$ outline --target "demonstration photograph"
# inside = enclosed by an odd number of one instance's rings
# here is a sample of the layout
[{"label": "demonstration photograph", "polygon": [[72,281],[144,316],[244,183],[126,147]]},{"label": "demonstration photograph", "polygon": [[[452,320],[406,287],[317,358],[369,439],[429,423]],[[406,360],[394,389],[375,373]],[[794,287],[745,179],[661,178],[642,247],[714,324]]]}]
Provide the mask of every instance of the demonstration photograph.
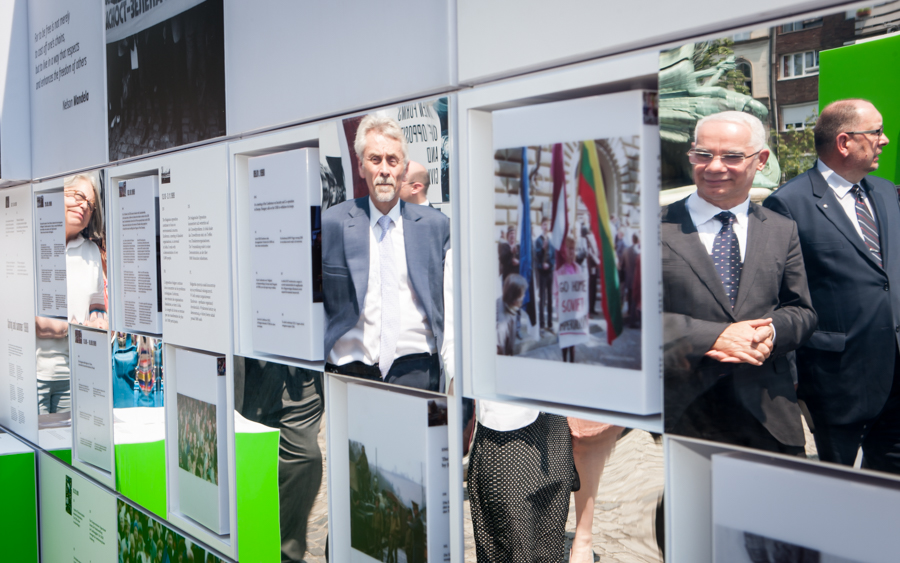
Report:
[{"label": "demonstration photograph", "polygon": [[182,469],[213,484],[218,486],[218,441],[216,427],[216,405],[199,400],[179,393],[177,397],[178,431],[178,466]]},{"label": "demonstration photograph", "polygon": [[107,0],[105,4],[109,159],[113,161],[226,135],[223,0],[169,0],[165,2],[145,3],[122,0]]},{"label": "demonstration photograph", "polygon": [[134,333],[116,332],[112,338],[111,349],[113,380],[113,405],[115,409],[138,407],[164,407],[162,340]]},{"label": "demonstration photograph", "polygon": [[118,513],[118,554],[120,562],[135,563],[147,561],[167,561],[171,562],[182,561],[190,561],[194,563],[221,563],[222,560],[196,543],[165,526],[159,521],[119,499],[117,503]]},{"label": "demonstration photograph", "polygon": [[495,152],[494,181],[495,225],[497,254],[496,295],[497,355],[502,355],[641,370],[641,331],[640,138],[633,136],[501,149]]}]

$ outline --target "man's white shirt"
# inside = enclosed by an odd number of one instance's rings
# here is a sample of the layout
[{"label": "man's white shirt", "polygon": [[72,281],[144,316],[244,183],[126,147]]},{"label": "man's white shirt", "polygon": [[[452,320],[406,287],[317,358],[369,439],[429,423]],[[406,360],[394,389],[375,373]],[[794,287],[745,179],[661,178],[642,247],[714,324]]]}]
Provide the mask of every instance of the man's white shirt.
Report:
[{"label": "man's white shirt", "polygon": [[[851,192],[853,184],[839,175],[819,159],[816,164],[817,168],[836,196],[839,201],[841,206],[862,240],[863,236],[859,223],[856,210],[856,199]],[[876,215],[872,206],[865,194],[863,189],[863,199],[877,227],[878,225]]]}]

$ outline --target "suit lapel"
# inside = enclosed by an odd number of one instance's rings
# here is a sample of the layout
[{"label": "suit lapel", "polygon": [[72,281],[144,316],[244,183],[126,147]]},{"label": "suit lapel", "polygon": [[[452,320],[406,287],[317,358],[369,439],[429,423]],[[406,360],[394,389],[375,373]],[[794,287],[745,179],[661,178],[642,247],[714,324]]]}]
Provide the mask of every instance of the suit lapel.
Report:
[{"label": "suit lapel", "polygon": [[365,297],[367,290],[369,267],[369,238],[370,216],[368,197],[355,200],[358,204],[350,209],[349,216],[343,223],[343,234],[344,250],[347,263],[356,292],[357,302],[360,311],[363,311]]},{"label": "suit lapel", "polygon": [[748,296],[752,292],[753,284],[756,273],[761,267],[765,267],[765,251],[769,234],[769,230],[764,223],[765,218],[759,211],[758,205],[751,203],[748,214],[747,244],[740,282],[734,310],[736,318],[740,318],[740,311]]},{"label": "suit lapel", "polygon": [[407,272],[410,283],[430,322],[433,317],[432,301],[427,297],[431,295],[428,274],[431,266],[428,264],[429,234],[421,222],[421,215],[415,212],[413,206],[401,201],[401,216],[403,221],[404,237],[404,245],[406,254]]},{"label": "suit lapel", "polygon": [[704,284],[729,317],[735,318],[730,301],[725,292],[723,284],[710,256],[700,240],[696,229],[687,210],[686,199],[670,205],[667,216],[667,221],[676,225],[669,236],[664,237],[664,241],[672,251],[681,256]]},{"label": "suit lapel", "polygon": [[[811,180],[814,194],[820,198],[817,204],[819,210],[872,265],[878,267],[869,250],[844,210],[840,202],[819,171],[814,166],[809,176]],[[880,222],[883,211],[878,210],[883,207],[883,202],[878,201],[874,203]]]}]

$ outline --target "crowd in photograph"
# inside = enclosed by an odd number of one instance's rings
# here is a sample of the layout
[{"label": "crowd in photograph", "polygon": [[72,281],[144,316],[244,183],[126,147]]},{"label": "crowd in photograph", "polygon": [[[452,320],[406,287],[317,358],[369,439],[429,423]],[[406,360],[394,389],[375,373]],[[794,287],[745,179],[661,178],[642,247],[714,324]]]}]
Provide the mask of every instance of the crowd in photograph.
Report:
[{"label": "crowd in photograph", "polygon": [[222,560],[185,537],[167,528],[163,524],[121,500],[118,503],[118,563],[221,563]]},{"label": "crowd in photograph", "polygon": [[178,393],[177,399],[178,409],[178,462],[180,468],[200,478],[218,485],[218,458],[217,439],[216,406]]}]

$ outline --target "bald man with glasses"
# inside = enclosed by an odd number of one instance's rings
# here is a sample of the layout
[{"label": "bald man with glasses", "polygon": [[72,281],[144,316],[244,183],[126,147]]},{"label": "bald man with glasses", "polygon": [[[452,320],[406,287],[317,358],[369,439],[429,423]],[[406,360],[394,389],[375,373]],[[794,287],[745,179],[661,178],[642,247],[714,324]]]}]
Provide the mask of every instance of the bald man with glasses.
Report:
[{"label": "bald man with glasses", "polygon": [[887,143],[882,116],[871,102],[857,98],[833,102],[823,109],[815,127],[815,143],[818,160],[810,170],[787,183],[766,199],[763,205],[796,221],[814,308],[819,318],[817,329],[805,346],[797,351],[798,395],[807,405],[811,417],[819,459],[853,466],[861,446],[864,467],[900,474],[900,362],[897,355],[900,342],[900,209],[896,187],[889,181],[869,175],[878,168],[880,154]]},{"label": "bald man with glasses", "polygon": [[665,430],[677,434],[792,455],[803,455],[805,439],[788,356],[812,334],[817,318],[811,306],[796,227],[792,221],[750,202],[749,195],[755,173],[763,168],[769,156],[762,123],[753,115],[733,111],[710,115],[698,121],[690,156],[697,192],[663,209],[661,230],[664,297],[665,382]]}]

